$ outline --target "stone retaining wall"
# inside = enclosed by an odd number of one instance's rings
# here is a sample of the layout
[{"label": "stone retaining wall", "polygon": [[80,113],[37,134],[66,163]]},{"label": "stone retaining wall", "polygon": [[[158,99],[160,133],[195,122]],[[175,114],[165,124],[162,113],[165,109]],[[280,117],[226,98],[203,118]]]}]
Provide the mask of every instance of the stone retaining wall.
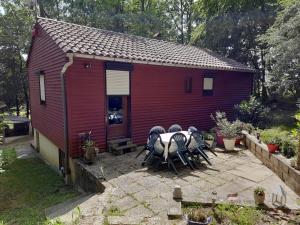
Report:
[{"label": "stone retaining wall", "polygon": [[294,168],[290,166],[290,160],[279,154],[270,154],[266,145],[262,143],[259,143],[257,139],[253,136],[248,134],[245,134],[246,138],[246,145],[251,152],[259,159],[261,160],[263,164],[267,166],[269,168],[281,178],[286,184],[288,186],[299,195],[300,195],[300,171],[299,171]]}]

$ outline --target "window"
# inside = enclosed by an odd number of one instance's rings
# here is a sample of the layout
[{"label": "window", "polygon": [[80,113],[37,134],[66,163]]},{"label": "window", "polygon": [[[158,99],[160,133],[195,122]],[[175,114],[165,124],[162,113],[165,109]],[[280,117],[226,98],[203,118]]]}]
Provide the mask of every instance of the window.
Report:
[{"label": "window", "polygon": [[109,125],[118,124],[122,124],[123,122],[123,105],[122,96],[108,96],[108,115]]},{"label": "window", "polygon": [[46,98],[45,93],[45,76],[44,72],[41,71],[39,74],[39,79],[40,95],[40,102],[41,104],[45,104],[46,99],[44,98]]},{"label": "window", "polygon": [[204,77],[203,82],[203,96],[212,96],[213,94],[213,86],[214,78],[210,77]]},{"label": "window", "polygon": [[188,78],[186,78],[185,81],[185,93],[191,93],[192,91],[192,78],[190,77]]}]

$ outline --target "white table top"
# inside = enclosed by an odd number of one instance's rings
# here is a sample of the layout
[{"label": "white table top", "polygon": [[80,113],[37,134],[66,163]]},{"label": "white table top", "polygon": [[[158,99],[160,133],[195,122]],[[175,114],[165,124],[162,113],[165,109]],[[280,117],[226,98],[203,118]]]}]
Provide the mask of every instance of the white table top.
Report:
[{"label": "white table top", "polygon": [[175,132],[160,134],[162,141],[164,144],[167,143],[169,143],[170,139],[171,138],[173,134],[177,133],[181,133],[185,135],[187,139],[187,141],[190,137],[190,135],[188,131],[182,131],[178,132]]}]

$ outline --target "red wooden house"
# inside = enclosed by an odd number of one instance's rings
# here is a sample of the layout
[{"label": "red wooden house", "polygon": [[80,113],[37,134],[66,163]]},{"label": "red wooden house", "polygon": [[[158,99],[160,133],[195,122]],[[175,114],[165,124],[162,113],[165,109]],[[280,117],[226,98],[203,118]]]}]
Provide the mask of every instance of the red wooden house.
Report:
[{"label": "red wooden house", "polygon": [[186,128],[192,124],[200,129],[208,129],[213,126],[209,115],[216,110],[222,110],[232,115],[233,105],[246,98],[251,94],[254,70],[235,61],[220,56],[210,51],[191,46],[119,33],[43,18],[38,18],[32,34],[32,42],[27,64],[29,79],[31,105],[32,125],[34,129],[35,146],[49,163],[58,169],[67,165],[80,154],[78,133],[92,131],[92,135],[101,150],[106,151],[107,140],[125,137],[130,137],[135,144],[144,144],[149,130],[153,125],[160,125],[167,128],[172,124],[177,123]]}]

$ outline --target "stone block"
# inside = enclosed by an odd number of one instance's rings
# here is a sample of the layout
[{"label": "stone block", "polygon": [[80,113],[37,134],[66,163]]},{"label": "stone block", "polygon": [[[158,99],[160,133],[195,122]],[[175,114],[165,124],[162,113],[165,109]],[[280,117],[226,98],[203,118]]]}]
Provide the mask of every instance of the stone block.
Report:
[{"label": "stone block", "polygon": [[296,181],[295,182],[299,183],[300,185],[300,171],[298,171],[293,168],[289,168],[289,174],[292,179]]},{"label": "stone block", "polygon": [[279,169],[283,172],[289,174],[289,165],[288,165],[284,162],[282,160],[278,161],[279,163]]}]

